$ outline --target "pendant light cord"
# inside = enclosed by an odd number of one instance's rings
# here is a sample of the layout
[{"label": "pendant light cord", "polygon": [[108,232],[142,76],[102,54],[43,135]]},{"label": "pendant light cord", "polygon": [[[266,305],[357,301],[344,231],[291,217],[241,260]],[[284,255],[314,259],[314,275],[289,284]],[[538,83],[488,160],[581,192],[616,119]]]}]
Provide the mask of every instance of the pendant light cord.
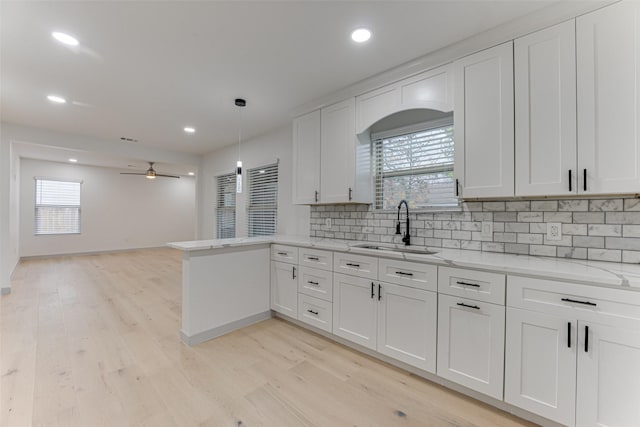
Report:
[{"label": "pendant light cord", "polygon": [[242,107],[240,107],[239,110],[239,123],[238,142],[238,160],[241,160],[241,148],[242,128]]}]

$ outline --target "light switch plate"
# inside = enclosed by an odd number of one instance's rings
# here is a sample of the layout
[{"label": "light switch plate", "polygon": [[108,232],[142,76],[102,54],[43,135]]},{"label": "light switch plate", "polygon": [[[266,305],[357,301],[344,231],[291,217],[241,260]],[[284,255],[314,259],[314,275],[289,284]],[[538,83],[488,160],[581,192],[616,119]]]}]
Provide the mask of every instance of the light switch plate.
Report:
[{"label": "light switch plate", "polygon": [[562,240],[562,224],[560,223],[547,223],[547,235],[546,233],[547,240],[552,241],[557,241]]},{"label": "light switch plate", "polygon": [[485,221],[482,222],[481,237],[484,239],[492,239],[493,237],[493,222]]},{"label": "light switch plate", "polygon": [[327,228],[331,228],[332,224],[332,222],[331,218],[326,218],[325,221],[325,225]]}]

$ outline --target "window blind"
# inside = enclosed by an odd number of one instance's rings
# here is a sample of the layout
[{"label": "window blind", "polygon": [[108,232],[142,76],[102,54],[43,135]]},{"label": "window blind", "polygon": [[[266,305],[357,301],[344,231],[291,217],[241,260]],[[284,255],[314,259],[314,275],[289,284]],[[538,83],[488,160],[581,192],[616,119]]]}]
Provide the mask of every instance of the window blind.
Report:
[{"label": "window blind", "polygon": [[36,187],[35,190],[35,208],[34,223],[35,235],[70,234],[80,234],[80,203],[81,183],[77,182],[35,178]]},{"label": "window blind", "polygon": [[454,152],[453,125],[451,120],[444,124],[440,123],[434,127],[428,127],[419,131],[374,139],[375,185],[375,208],[380,209],[394,209],[402,199],[407,200],[411,208],[424,208],[444,206],[458,206],[458,201],[455,195],[455,181],[453,176]]},{"label": "window blind", "polygon": [[248,175],[249,194],[248,195],[248,236],[256,236],[272,235],[276,233],[277,220],[277,200],[278,178],[278,164],[274,164],[267,166],[249,170]]},{"label": "window blind", "polygon": [[217,190],[216,205],[217,238],[231,238],[235,237],[236,223],[236,175],[232,173],[219,176],[216,179],[217,183],[216,186]]}]

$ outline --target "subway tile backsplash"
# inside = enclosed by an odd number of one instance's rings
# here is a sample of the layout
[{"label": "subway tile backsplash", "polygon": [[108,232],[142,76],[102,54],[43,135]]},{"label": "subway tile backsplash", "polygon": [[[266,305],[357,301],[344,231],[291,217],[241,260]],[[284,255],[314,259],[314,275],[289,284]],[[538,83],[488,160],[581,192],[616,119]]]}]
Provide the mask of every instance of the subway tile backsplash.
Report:
[{"label": "subway tile backsplash", "polygon": [[[461,211],[450,212],[410,213],[412,244],[438,247],[567,258],[632,263],[640,263],[640,198],[600,198],[594,199],[493,201],[482,201],[463,202]],[[367,205],[320,205],[311,207],[310,236],[317,237],[389,243],[401,243],[401,237],[395,234],[397,212],[380,212]],[[547,223],[562,223],[562,240],[551,240],[547,238]],[[491,238],[482,235],[482,222],[493,222],[493,232]],[[404,228],[404,208],[400,217]],[[326,220],[330,218],[332,226],[326,227]]]}]

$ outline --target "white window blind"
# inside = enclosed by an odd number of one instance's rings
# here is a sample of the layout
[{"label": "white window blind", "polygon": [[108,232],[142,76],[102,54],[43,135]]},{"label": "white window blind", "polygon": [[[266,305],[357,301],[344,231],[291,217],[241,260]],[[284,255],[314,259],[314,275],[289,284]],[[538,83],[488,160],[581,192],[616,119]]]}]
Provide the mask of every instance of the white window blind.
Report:
[{"label": "white window blind", "polygon": [[249,170],[248,175],[249,194],[248,205],[248,236],[256,236],[272,235],[276,233],[277,220],[277,200],[278,178],[278,164],[274,164],[269,166]]},{"label": "white window blind", "polygon": [[80,234],[80,203],[81,183],[77,181],[74,182],[49,179],[35,178],[36,187],[35,192],[35,217],[34,226],[36,235],[69,234]]},{"label": "white window blind", "polygon": [[216,178],[217,182],[216,220],[217,224],[217,238],[231,238],[235,237],[236,223],[236,175],[232,172],[231,174],[221,175]]},{"label": "white window blind", "polygon": [[452,119],[425,127],[423,130],[391,136],[374,137],[375,187],[375,209],[394,209],[402,199],[406,199],[411,208],[424,208],[450,206],[458,206],[458,201],[455,195],[455,181],[453,176],[454,154],[453,124]]}]

